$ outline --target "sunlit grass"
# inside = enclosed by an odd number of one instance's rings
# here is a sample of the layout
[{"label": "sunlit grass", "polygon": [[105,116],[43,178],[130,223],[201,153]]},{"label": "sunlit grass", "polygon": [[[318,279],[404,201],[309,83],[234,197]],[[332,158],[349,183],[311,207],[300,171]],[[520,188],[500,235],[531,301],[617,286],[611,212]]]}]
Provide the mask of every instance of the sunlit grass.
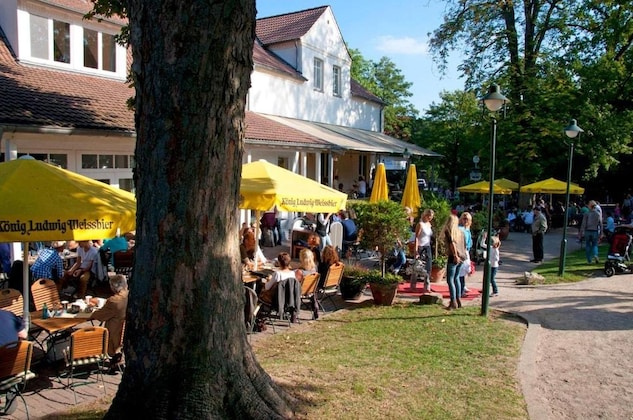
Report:
[{"label": "sunlit grass", "polygon": [[489,318],[481,317],[477,308],[472,307],[449,313],[440,307],[407,304],[390,307],[370,307],[334,314],[301,331],[278,334],[254,345],[256,355],[268,373],[299,401],[297,409],[301,418],[317,419],[322,418],[364,419],[385,418],[411,419],[472,418],[499,418],[510,419],[527,418],[526,408],[516,378],[516,366],[525,328],[522,323],[512,322],[493,316]]},{"label": "sunlit grass", "polygon": [[[603,244],[599,246],[599,254],[600,264],[592,264],[587,263],[585,251],[584,247],[575,251],[567,253],[565,265],[565,274],[561,277],[558,276],[559,266],[559,258],[545,261],[539,266],[531,270],[545,277],[545,284],[551,284],[577,282],[595,276],[604,276],[603,268],[607,253],[609,248],[609,244]],[[568,247],[572,245],[568,244]]]}]

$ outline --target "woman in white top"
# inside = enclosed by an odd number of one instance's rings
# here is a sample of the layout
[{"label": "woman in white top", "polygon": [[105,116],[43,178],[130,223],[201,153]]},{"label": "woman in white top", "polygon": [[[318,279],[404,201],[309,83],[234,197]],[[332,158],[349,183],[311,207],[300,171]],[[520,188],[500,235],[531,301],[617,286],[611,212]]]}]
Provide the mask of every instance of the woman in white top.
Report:
[{"label": "woman in white top", "polygon": [[430,286],[430,274],[432,266],[432,260],[431,239],[433,235],[431,221],[434,216],[434,211],[431,209],[425,209],[415,229],[415,242],[416,258],[419,258],[426,254],[426,263],[425,268],[428,274],[425,281],[423,293],[427,293],[431,291]]}]

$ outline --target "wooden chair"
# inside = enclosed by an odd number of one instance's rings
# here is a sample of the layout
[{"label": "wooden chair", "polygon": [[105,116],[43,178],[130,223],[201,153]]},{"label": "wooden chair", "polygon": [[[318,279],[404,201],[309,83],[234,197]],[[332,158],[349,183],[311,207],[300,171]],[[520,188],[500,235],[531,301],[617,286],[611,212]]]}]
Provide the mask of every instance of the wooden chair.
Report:
[{"label": "wooden chair", "polygon": [[131,280],[134,262],[134,258],[135,254],[134,250],[129,250],[125,251],[118,251],[113,253],[113,262],[114,270],[116,274],[122,274],[127,276],[128,280]]},{"label": "wooden chair", "polygon": [[9,288],[0,290],[0,309],[3,309],[12,312],[16,315],[22,317],[24,309],[24,302],[22,294],[19,290]]},{"label": "wooden chair", "polygon": [[308,304],[313,313],[313,319],[315,319],[314,312],[315,314],[315,309],[314,305],[318,305],[315,300],[315,295],[320,275],[320,274],[315,272],[311,274],[305,275],[301,284],[301,301]]},{"label": "wooden chair", "polygon": [[4,394],[4,406],[0,406],[0,415],[10,414],[16,410],[15,399],[19,397],[24,402],[27,417],[29,419],[28,406],[24,398],[21,393],[25,386],[27,381],[35,377],[34,373],[30,371],[33,348],[33,344],[28,341],[22,340],[15,342],[9,343],[4,346],[0,347],[0,394]]},{"label": "wooden chair", "polygon": [[74,387],[87,384],[90,382],[75,383],[75,369],[81,367],[97,364],[97,370],[92,372],[97,373],[97,383],[100,377],[105,394],[107,395],[103,374],[104,362],[110,358],[107,353],[109,336],[107,329],[103,327],[93,326],[80,329],[71,334],[70,346],[64,350],[65,361],[67,370],[66,374],[68,379],[67,387],[72,388],[75,404],[77,403],[76,393]]},{"label": "wooden chair", "polygon": [[46,304],[51,309],[60,304],[60,298],[56,283],[52,280],[43,278],[34,282],[31,286],[31,292],[36,311],[42,310],[43,305]]},{"label": "wooden chair", "polygon": [[320,308],[325,312],[323,306],[323,302],[326,298],[330,300],[334,306],[335,309],[338,309],[335,302],[333,298],[338,292],[338,286],[341,279],[343,275],[344,265],[341,261],[337,263],[333,264],[329,267],[327,275],[322,287],[318,292],[317,297],[317,301]]}]

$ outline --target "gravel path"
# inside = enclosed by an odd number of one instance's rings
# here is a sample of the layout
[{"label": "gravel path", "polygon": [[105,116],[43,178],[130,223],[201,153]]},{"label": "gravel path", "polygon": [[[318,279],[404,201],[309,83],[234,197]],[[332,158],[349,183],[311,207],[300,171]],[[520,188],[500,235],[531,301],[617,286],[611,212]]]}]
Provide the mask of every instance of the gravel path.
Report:
[{"label": "gravel path", "polygon": [[[502,264],[497,275],[500,295],[490,299],[490,307],[520,314],[530,323],[522,350],[518,372],[531,419],[633,419],[633,275],[618,274],[610,278],[604,277],[601,266],[597,266],[595,277],[578,283],[540,286],[517,286],[515,279],[536,266],[531,262],[531,235],[513,232],[501,247]],[[545,259],[555,258],[559,252],[562,230],[550,232],[545,237]],[[476,287],[481,287],[483,266],[479,266],[475,274],[467,282]],[[568,251],[580,249],[573,236],[568,236]],[[576,232],[573,228],[570,235]]]}]

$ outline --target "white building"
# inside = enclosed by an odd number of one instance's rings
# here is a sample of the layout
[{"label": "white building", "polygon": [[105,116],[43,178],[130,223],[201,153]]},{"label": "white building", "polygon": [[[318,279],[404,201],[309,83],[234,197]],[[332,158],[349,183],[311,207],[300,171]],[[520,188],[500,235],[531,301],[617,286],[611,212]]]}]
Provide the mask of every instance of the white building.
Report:
[{"label": "white building", "polygon": [[[0,9],[0,160],[8,160],[26,154],[58,164],[70,170],[133,192],[132,170],[134,165],[135,133],[133,112],[127,108],[126,101],[135,93],[125,82],[130,55],[113,41],[126,21],[116,18],[84,20],[83,15],[93,8],[90,0],[1,0]],[[369,178],[372,166],[382,156],[401,156],[405,148],[413,155],[439,156],[432,152],[382,134],[384,103],[350,78],[351,60],[331,8],[325,6],[258,20],[251,88],[247,100],[245,162],[263,158],[299,173],[332,185],[335,177],[348,189],[359,174]]]}]

